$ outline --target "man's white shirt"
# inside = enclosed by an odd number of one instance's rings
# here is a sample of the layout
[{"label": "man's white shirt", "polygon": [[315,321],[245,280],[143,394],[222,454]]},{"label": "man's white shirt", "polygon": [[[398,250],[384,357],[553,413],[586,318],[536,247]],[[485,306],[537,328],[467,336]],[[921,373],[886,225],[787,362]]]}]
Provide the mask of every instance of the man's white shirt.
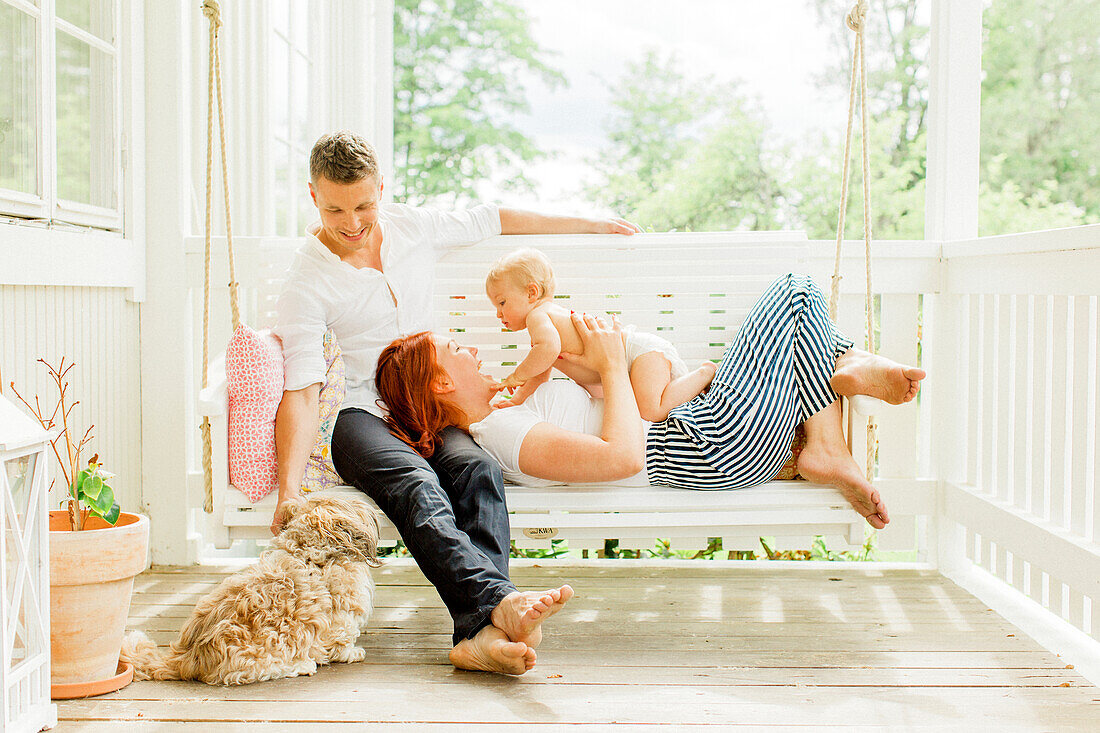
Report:
[{"label": "man's white shirt", "polygon": [[292,391],[325,381],[326,370],[321,343],[326,330],[332,328],[345,362],[347,391],[342,406],[359,408],[383,417],[374,380],[378,356],[394,339],[434,327],[432,300],[435,262],[451,248],[470,244],[501,233],[499,212],[496,206],[481,205],[465,211],[446,212],[386,203],[380,208],[377,226],[382,230],[381,272],[372,268],[357,268],[339,259],[315,236],[307,233],[307,241],[297,252],[277,302],[276,334],[282,340],[284,360],[284,390]]}]

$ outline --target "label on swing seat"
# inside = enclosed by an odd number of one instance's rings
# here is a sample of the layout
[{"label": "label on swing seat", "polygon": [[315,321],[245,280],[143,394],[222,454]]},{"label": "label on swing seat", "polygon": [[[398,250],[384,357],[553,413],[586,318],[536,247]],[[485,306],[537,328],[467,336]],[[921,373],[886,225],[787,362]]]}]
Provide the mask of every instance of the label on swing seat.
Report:
[{"label": "label on swing seat", "polygon": [[523,531],[524,536],[531,539],[550,539],[554,537],[558,534],[558,529],[554,527],[538,528],[531,527],[533,528],[524,528]]}]

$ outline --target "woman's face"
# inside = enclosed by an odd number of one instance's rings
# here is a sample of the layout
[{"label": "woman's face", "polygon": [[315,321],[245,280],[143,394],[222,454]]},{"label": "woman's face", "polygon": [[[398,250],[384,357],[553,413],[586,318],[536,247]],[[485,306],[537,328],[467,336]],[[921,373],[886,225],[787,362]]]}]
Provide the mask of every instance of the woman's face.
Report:
[{"label": "woman's face", "polygon": [[478,397],[484,396],[487,401],[495,394],[495,379],[480,372],[481,362],[478,358],[478,350],[474,347],[459,346],[456,341],[436,334],[433,338],[437,361],[447,374],[456,393]]}]

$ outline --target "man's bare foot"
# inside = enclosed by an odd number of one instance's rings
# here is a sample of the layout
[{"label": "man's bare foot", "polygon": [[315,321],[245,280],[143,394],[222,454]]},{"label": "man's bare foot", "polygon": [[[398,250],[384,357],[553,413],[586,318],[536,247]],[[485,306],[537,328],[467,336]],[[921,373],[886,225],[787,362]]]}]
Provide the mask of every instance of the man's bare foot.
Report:
[{"label": "man's bare foot", "polygon": [[878,491],[867,481],[852,456],[844,448],[831,450],[827,447],[808,444],[800,454],[797,463],[797,470],[805,478],[812,482],[825,484],[837,487],[856,511],[863,516],[872,527],[882,530],[889,521],[887,511]]},{"label": "man's bare foot", "polygon": [[837,393],[844,396],[865,395],[881,399],[891,404],[902,404],[913,400],[919,391],[921,381],[926,375],[925,370],[900,364],[884,357],[857,349],[850,349],[838,358],[830,384]]},{"label": "man's bare foot", "polygon": [[568,585],[564,585],[559,588],[540,592],[514,592],[505,597],[492,612],[491,619],[493,625],[504,632],[511,641],[522,642],[533,648],[539,644],[542,638],[541,625],[545,620],[559,611],[574,595],[573,589]]},{"label": "man's bare foot", "polygon": [[483,628],[471,639],[464,639],[449,652],[449,659],[454,666],[461,669],[491,672],[514,675],[521,675],[535,666],[536,658],[536,651],[525,643],[510,641],[502,630],[490,625]]}]

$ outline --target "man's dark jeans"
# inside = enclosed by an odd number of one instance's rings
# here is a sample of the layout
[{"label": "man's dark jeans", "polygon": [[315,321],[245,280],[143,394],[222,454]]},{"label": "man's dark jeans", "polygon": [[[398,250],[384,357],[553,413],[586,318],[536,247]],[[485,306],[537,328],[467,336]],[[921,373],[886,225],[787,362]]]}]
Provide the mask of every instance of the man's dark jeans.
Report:
[{"label": "man's dark jeans", "polygon": [[454,644],[471,637],[489,623],[491,610],[515,588],[508,577],[509,525],[500,467],[464,432],[452,427],[444,432],[442,443],[429,462],[390,433],[383,420],[355,407],[340,412],[334,431],[331,450],[335,469],[345,481],[371,497],[398,529],[402,540],[449,610],[454,623]]}]

